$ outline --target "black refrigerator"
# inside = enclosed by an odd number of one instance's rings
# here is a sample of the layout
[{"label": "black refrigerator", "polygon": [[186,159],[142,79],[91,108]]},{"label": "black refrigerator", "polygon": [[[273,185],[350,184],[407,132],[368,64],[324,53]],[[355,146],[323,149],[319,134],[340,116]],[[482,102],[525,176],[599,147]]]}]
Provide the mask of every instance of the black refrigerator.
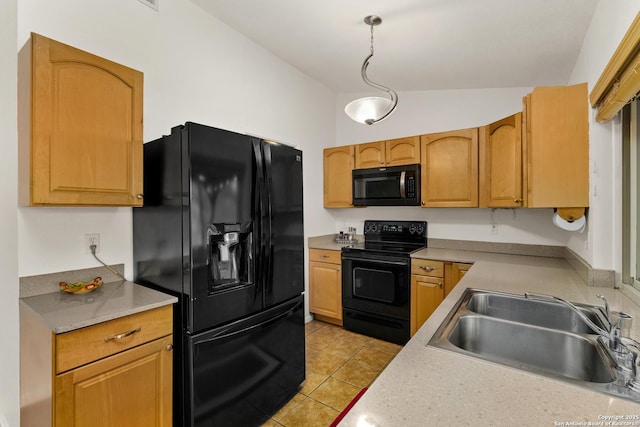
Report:
[{"label": "black refrigerator", "polygon": [[177,296],[179,300],[174,313],[174,426],[242,426],[261,425],[295,394],[305,378],[304,313],[304,255],[302,177],[302,152],[286,145],[190,122],[171,129],[171,134],[144,145],[144,206],[133,210],[134,281]]}]

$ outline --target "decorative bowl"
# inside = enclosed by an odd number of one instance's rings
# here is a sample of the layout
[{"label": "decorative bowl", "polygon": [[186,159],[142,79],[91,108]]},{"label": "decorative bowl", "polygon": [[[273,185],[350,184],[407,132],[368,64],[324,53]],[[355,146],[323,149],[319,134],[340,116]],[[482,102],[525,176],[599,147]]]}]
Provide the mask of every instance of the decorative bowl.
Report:
[{"label": "decorative bowl", "polygon": [[102,286],[103,282],[102,277],[97,277],[89,282],[79,281],[74,283],[60,282],[59,284],[61,291],[72,293],[76,293],[76,294],[89,292],[94,290]]}]

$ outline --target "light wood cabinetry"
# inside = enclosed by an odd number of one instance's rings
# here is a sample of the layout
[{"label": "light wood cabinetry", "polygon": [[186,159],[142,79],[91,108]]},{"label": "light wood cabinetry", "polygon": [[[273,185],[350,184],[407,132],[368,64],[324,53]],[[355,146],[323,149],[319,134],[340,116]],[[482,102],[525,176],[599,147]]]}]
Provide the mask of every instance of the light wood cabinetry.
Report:
[{"label": "light wood cabinetry", "polygon": [[355,145],[355,168],[357,169],[404,165],[409,164],[415,164],[420,162],[420,140],[419,136],[408,137],[382,141],[361,144]]},{"label": "light wood cabinetry", "polygon": [[472,128],[463,130],[423,135],[421,137],[421,187],[422,197],[421,206],[426,207],[478,207],[478,128]]},{"label": "light wood cabinetry", "polygon": [[524,197],[522,173],[522,113],[517,113],[481,128],[480,132],[479,165],[479,207],[516,207],[527,206]]},{"label": "light wood cabinetry", "polygon": [[587,207],[589,203],[589,152],[587,83],[577,85],[553,87],[537,87],[523,99],[523,108],[526,126],[524,134],[527,157],[525,165],[527,169],[527,206],[537,208],[556,208]]},{"label": "light wood cabinetry", "polygon": [[410,333],[412,337],[415,333],[435,310],[449,293],[457,284],[467,271],[471,268],[472,264],[412,258],[411,263],[411,302]]},{"label": "light wood cabinetry", "polygon": [[458,283],[464,276],[472,266],[472,264],[466,263],[457,263],[453,262],[451,263],[447,263],[447,267],[445,275],[445,298],[449,293]]},{"label": "light wood cabinetry", "polygon": [[445,296],[444,284],[445,280],[444,274],[445,262],[420,259],[412,259],[411,264],[411,302],[410,333],[412,337],[443,300]]},{"label": "light wood cabinetry", "polygon": [[143,148],[143,73],[40,35],[32,33],[30,41],[20,52],[19,65],[19,113],[20,203],[24,205],[88,205],[111,206],[141,206],[143,202],[142,188]]},{"label": "light wood cabinetry", "polygon": [[[25,426],[50,425],[55,427],[114,426],[137,426],[141,425],[172,426],[172,306],[165,306],[57,335],[36,324],[33,315],[21,310],[21,352],[36,352],[38,356],[22,355],[21,381],[23,390],[21,417]],[[30,402],[23,396],[32,396],[33,392],[40,393],[40,405]],[[30,384],[35,389],[29,390]]]},{"label": "light wood cabinetry", "polygon": [[324,149],[323,162],[324,208],[338,208],[353,207],[352,202],[352,171],[354,168],[354,146],[343,146],[332,148]]},{"label": "light wood cabinetry", "polygon": [[342,281],[341,252],[336,250],[309,249],[309,311],[315,314],[317,319],[339,325],[342,325],[343,314],[342,313]]}]

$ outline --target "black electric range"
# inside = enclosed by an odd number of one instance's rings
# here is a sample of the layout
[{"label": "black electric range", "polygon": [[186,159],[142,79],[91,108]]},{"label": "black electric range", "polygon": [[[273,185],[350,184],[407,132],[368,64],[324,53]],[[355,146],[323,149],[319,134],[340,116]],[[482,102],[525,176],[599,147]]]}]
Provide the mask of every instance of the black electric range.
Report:
[{"label": "black electric range", "polygon": [[366,220],[364,227],[364,242],[342,248],[343,316],[343,325],[346,329],[385,340],[402,344],[408,341],[410,333],[410,254],[427,246],[427,223],[423,221],[390,221]]}]

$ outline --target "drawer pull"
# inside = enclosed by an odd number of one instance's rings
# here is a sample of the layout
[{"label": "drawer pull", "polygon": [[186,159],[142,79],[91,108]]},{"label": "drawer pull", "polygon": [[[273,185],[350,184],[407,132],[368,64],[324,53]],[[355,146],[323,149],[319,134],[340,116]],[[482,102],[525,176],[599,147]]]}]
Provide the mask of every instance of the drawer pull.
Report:
[{"label": "drawer pull", "polygon": [[320,258],[326,259],[330,257],[327,255],[320,255]]},{"label": "drawer pull", "polygon": [[421,269],[425,271],[430,272],[435,270],[435,267],[425,266],[420,266],[420,270]]},{"label": "drawer pull", "polygon": [[136,333],[141,331],[141,327],[138,327],[138,328],[112,336],[104,338],[104,341],[107,342],[115,340],[119,340],[132,335]]}]

